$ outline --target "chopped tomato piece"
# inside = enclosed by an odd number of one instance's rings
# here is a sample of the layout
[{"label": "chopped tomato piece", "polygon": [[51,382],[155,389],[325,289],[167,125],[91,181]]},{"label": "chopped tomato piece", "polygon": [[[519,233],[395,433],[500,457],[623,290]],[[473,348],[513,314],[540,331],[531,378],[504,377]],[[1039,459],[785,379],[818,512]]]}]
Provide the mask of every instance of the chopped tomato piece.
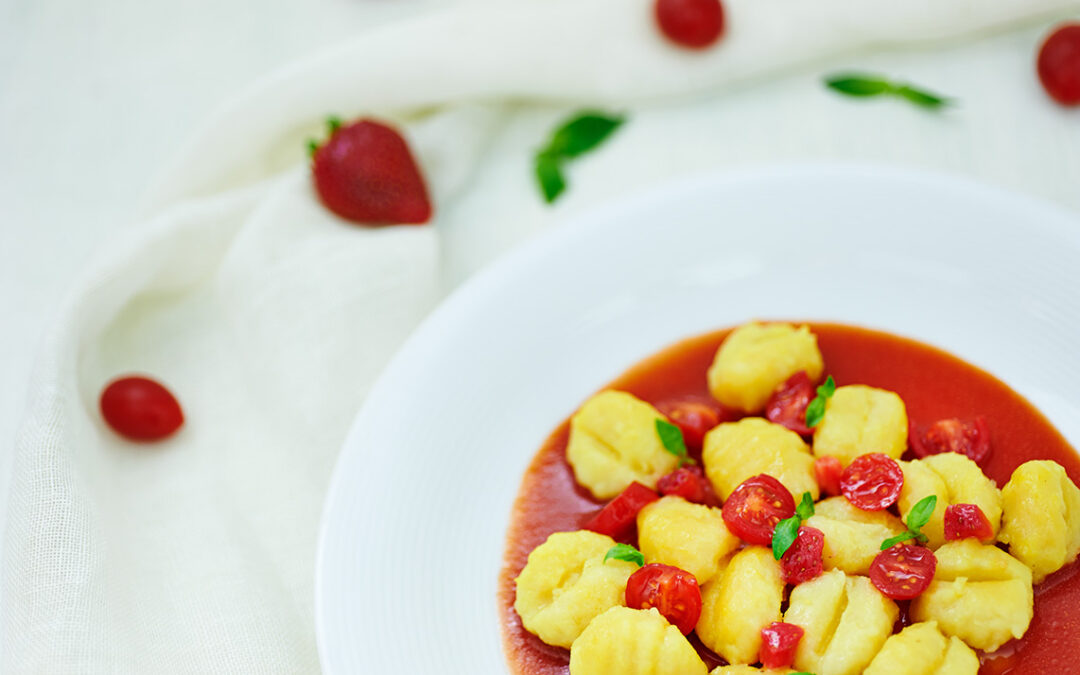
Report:
[{"label": "chopped tomato piece", "polygon": [[689,400],[660,402],[657,407],[666,417],[682,431],[684,441],[688,449],[692,452],[701,452],[705,434],[720,423],[720,415],[716,408],[704,402]]},{"label": "chopped tomato piece", "polygon": [[701,592],[694,575],[679,568],[662,564],[654,563],[643,566],[632,574],[627,581],[625,596],[626,606],[635,609],[647,609],[655,607],[671,624],[675,626],[685,635],[690,633],[696,625],[700,616],[702,605]]},{"label": "chopped tomato piece", "polygon": [[722,507],[722,516],[729,530],[745,542],[770,547],[775,527],[779,521],[791,517],[796,512],[794,499],[786,487],[776,479],[766,474],[761,474],[748,479],[736,487]]},{"label": "chopped tomato piece", "polygon": [[795,655],[796,649],[804,634],[804,629],[796,625],[782,622],[774,622],[761,629],[761,635],[762,643],[759,654],[759,658],[764,668],[771,669],[787,668],[792,665]]},{"label": "chopped tomato piece", "polygon": [[632,483],[600,510],[583,528],[618,539],[629,533],[636,522],[637,514],[643,507],[659,498],[657,493],[645,486],[637,482]]},{"label": "chopped tomato piece", "polygon": [[872,563],[869,572],[869,577],[876,588],[883,594],[895,600],[910,600],[921,594],[930,584],[933,579],[937,562],[933,552],[925,547],[907,544],[898,544],[878,554]]},{"label": "chopped tomato piece", "polygon": [[948,452],[964,454],[977,463],[982,464],[990,454],[990,436],[986,418],[979,416],[972,421],[964,421],[954,418],[939,420],[920,432],[912,424],[909,435],[912,451],[919,457]]},{"label": "chopped tomato piece", "polygon": [[720,0],[656,0],[655,9],[656,19],[664,35],[673,42],[686,48],[699,49],[707,47],[718,40],[724,29],[724,13]]},{"label": "chopped tomato piece", "polygon": [[102,391],[99,404],[102,415],[108,425],[119,434],[131,440],[140,441],[154,441],[161,440],[171,435],[181,427],[184,421],[183,411],[175,396],[164,386],[154,380],[140,376],[129,376],[114,380]]},{"label": "chopped tomato piece", "polygon": [[659,492],[663,495],[675,495],[694,503],[710,505],[711,506],[719,504],[710,484],[699,466],[689,466],[680,468],[660,478],[657,485]]},{"label": "chopped tomato piece", "polygon": [[824,456],[815,459],[814,466],[815,474],[817,482],[822,493],[832,496],[837,496],[841,494],[841,479],[843,472],[843,466],[839,459],[833,456]]},{"label": "chopped tomato piece", "polygon": [[823,550],[825,537],[823,532],[815,528],[807,526],[800,526],[796,539],[784,554],[781,560],[784,577],[787,584],[796,585],[814,579],[823,572]]},{"label": "chopped tomato piece", "polygon": [[897,463],[886,455],[879,453],[871,453],[855,458],[842,474],[840,485],[842,493],[850,503],[863,510],[873,511],[886,509],[898,500],[904,481],[903,472]]},{"label": "chopped tomato piece", "polygon": [[771,421],[804,436],[812,435],[813,430],[806,426],[806,410],[809,404],[817,395],[814,385],[805,371],[800,371],[779,386],[766,403],[766,417]]},{"label": "chopped tomato piece", "polygon": [[947,507],[944,516],[944,535],[946,540],[958,540],[971,537],[984,541],[992,539],[994,535],[993,526],[979,506],[972,504],[955,504]]}]

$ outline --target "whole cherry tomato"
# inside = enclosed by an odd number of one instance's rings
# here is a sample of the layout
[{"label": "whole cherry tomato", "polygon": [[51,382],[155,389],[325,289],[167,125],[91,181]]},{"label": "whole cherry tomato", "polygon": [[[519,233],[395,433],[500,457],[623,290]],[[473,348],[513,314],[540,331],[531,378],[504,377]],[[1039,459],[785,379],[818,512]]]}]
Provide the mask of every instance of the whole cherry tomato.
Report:
[{"label": "whole cherry tomato", "polygon": [[876,588],[883,594],[895,600],[910,600],[921,594],[932,582],[936,568],[937,561],[932,551],[925,547],[907,544],[898,544],[878,554],[872,562],[869,572],[869,577]]},{"label": "whole cherry tomato", "polygon": [[993,527],[989,520],[979,506],[972,504],[953,504],[946,508],[944,516],[944,533],[945,539],[950,541],[973,537],[982,541],[991,540],[994,535]]},{"label": "whole cherry tomato", "polygon": [[710,484],[703,474],[701,468],[697,466],[689,466],[680,468],[660,478],[657,484],[658,491],[663,495],[676,495],[692,503],[712,505],[717,503]]},{"label": "whole cherry tomato", "polygon": [[637,514],[643,507],[659,498],[657,493],[645,486],[637,482],[632,482],[625,490],[613,499],[585,524],[583,529],[589,530],[618,539],[628,534],[636,522]]},{"label": "whole cherry tomato", "polygon": [[1047,93],[1056,101],[1064,105],[1080,105],[1080,23],[1064,24],[1050,34],[1042,46],[1037,59],[1037,69],[1038,75]]},{"label": "whole cherry tomato", "polygon": [[795,502],[789,490],[775,478],[766,474],[760,474],[746,480],[735,489],[724,503],[722,509],[722,516],[729,530],[745,542],[770,547],[775,527],[779,521],[791,517],[795,512]]},{"label": "whole cherry tomato", "polygon": [[720,0],[656,0],[655,9],[655,17],[664,35],[673,42],[681,46],[693,49],[701,49],[707,47],[717,41],[723,32],[724,26],[724,12]]},{"label": "whole cherry tomato", "polygon": [[886,509],[898,500],[904,481],[903,473],[898,463],[880,452],[858,456],[842,473],[840,486],[843,494],[849,502],[861,509],[871,511]]},{"label": "whole cherry tomato", "polygon": [[807,526],[801,526],[798,531],[797,537],[781,559],[782,569],[786,583],[796,585],[814,579],[823,572],[823,551],[825,536],[823,532],[815,528]]},{"label": "whole cherry tomato", "polygon": [[654,608],[685,635],[690,633],[696,625],[700,616],[702,605],[700,590],[695,576],[679,568],[662,564],[652,563],[644,566],[632,574],[627,581],[625,593],[626,606],[635,609],[645,609]]},{"label": "whole cherry tomato", "polygon": [[761,629],[762,644],[759,653],[759,658],[764,668],[769,669],[788,668],[793,662],[797,647],[804,634],[804,629],[797,625],[781,622],[774,622]]},{"label": "whole cherry tomato", "polygon": [[141,376],[127,376],[112,381],[102,392],[99,403],[103,418],[110,427],[119,434],[129,439],[139,441],[156,441],[166,438],[178,430],[185,420],[179,402],[168,389],[154,380]]},{"label": "whole cherry tomato", "polygon": [[324,205],[342,218],[366,225],[411,224],[425,223],[431,218],[432,210],[423,178],[405,140],[395,129],[374,120],[361,120],[333,130],[328,141],[314,152],[312,170],[316,189]]},{"label": "whole cherry tomato", "polygon": [[708,404],[699,401],[687,400],[664,401],[657,405],[658,410],[682,431],[684,441],[689,451],[700,453],[706,433],[719,424],[720,418],[718,411]]},{"label": "whole cherry tomato", "polygon": [[954,452],[965,455],[977,463],[982,464],[988,457],[991,451],[989,430],[985,417],[979,416],[972,421],[964,421],[954,418],[939,420],[921,432],[912,425],[909,425],[909,443],[914,453],[919,457],[948,452]]},{"label": "whole cherry tomato", "polygon": [[801,371],[792,376],[773,393],[766,404],[766,417],[771,421],[781,425],[803,436],[811,435],[814,431],[806,426],[806,410],[809,404],[817,395],[814,385],[805,371]]},{"label": "whole cherry tomato", "polygon": [[820,489],[822,493],[832,496],[837,496],[841,494],[841,490],[840,483],[844,468],[839,459],[833,456],[823,456],[815,459],[814,464],[815,476]]}]

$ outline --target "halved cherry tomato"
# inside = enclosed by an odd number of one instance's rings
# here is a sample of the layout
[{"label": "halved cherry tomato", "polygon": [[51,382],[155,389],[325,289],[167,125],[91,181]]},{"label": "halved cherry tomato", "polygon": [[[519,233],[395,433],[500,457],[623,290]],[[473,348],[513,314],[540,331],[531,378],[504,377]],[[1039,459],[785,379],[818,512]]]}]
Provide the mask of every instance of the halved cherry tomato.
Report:
[{"label": "halved cherry tomato", "polygon": [[863,510],[873,511],[886,509],[898,500],[904,481],[903,472],[897,463],[886,455],[879,453],[871,453],[856,458],[843,472],[840,485],[841,491],[850,503]]},{"label": "halved cherry tomato", "polygon": [[658,491],[663,495],[675,495],[694,503],[712,505],[719,505],[717,500],[708,481],[699,466],[689,466],[680,468],[660,478],[657,484]]},{"label": "halved cherry tomato", "polygon": [[964,454],[977,463],[982,464],[990,454],[990,436],[986,418],[979,416],[972,421],[963,421],[955,418],[939,420],[920,432],[911,424],[909,430],[909,441],[913,452],[919,457],[948,452]]},{"label": "halved cherry tomato", "polygon": [[761,629],[762,644],[759,653],[759,658],[764,668],[771,669],[788,668],[793,662],[797,647],[804,634],[804,629],[796,625],[782,622],[774,622]]},{"label": "halved cherry tomato", "polygon": [[989,520],[979,506],[972,504],[954,504],[947,507],[944,516],[944,535],[946,540],[958,540],[970,537],[985,541],[994,537],[993,527]]},{"label": "halved cherry tomato", "polygon": [[585,524],[583,529],[589,530],[618,539],[627,534],[635,524],[638,512],[646,505],[659,499],[659,495],[647,487],[637,482],[632,482],[625,490],[613,499]]},{"label": "halved cherry tomato", "polygon": [[1080,105],[1080,23],[1060,25],[1045,41],[1040,50],[1037,60],[1037,72],[1046,91],[1056,101],[1064,105]]},{"label": "halved cherry tomato", "polygon": [[779,521],[791,517],[795,512],[795,503],[791,494],[785,486],[776,479],[766,474],[760,474],[744,481],[731,494],[722,507],[722,516],[729,530],[745,542],[770,547],[775,527]]},{"label": "halved cherry tomato", "polygon": [[724,14],[720,0],[657,0],[655,6],[656,19],[664,35],[678,45],[689,48],[700,49],[708,46],[717,40],[723,32],[724,24]]},{"label": "halved cherry tomato", "polygon": [[720,423],[720,415],[715,408],[704,402],[689,400],[679,400],[662,402],[657,405],[658,410],[682,431],[684,441],[688,449],[692,452],[701,452],[705,434]]},{"label": "halved cherry tomato", "polygon": [[823,549],[825,537],[823,532],[815,528],[807,526],[801,526],[798,531],[797,537],[781,559],[783,574],[787,583],[793,585],[812,580],[821,574],[823,570]]},{"label": "halved cherry tomato", "polygon": [[817,482],[822,493],[832,496],[837,496],[841,494],[841,489],[840,484],[843,471],[843,466],[839,459],[833,456],[823,456],[815,459],[814,466],[815,474]]},{"label": "halved cherry tomato", "polygon": [[179,402],[167,388],[154,380],[141,376],[130,376],[117,379],[108,384],[101,394],[99,405],[104,420],[117,433],[129,439],[139,441],[158,441],[171,435],[184,423],[184,416]]},{"label": "halved cherry tomato", "polygon": [[800,371],[791,377],[777,388],[766,403],[766,417],[771,421],[804,436],[812,435],[813,430],[806,426],[806,410],[809,404],[817,395],[814,385],[805,371]]},{"label": "halved cherry tomato", "polygon": [[910,600],[921,594],[930,584],[934,577],[937,562],[933,552],[925,547],[907,544],[898,544],[878,554],[872,562],[869,572],[869,577],[876,588],[883,594],[895,600]]},{"label": "halved cherry tomato", "polygon": [[679,568],[662,564],[655,563],[644,566],[632,574],[627,581],[625,596],[626,606],[635,609],[647,609],[655,607],[667,620],[685,635],[690,633],[696,625],[700,616],[702,605],[700,590],[695,576]]}]

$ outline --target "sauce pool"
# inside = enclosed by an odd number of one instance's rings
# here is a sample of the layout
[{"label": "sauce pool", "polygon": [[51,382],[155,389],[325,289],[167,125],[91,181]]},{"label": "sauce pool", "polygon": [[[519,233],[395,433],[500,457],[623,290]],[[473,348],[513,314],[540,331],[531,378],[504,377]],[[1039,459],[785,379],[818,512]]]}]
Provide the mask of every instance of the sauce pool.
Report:
[{"label": "sauce pool", "polygon": [[[982,469],[1002,487],[1017,466],[1031,459],[1051,459],[1064,466],[1072,481],[1080,483],[1080,456],[1038,410],[996,378],[941,350],[891,334],[835,324],[810,324],[823,355],[827,371],[839,385],[866,384],[896,392],[904,400],[909,418],[921,426],[943,418],[970,419],[982,414],[988,421],[993,452]],[[514,675],[566,675],[569,671],[569,651],[547,645],[524,629],[514,609],[514,582],[530,552],[553,532],[578,530],[603,505],[577,484],[565,457],[569,425],[565,420],[544,443],[524,476],[512,514],[498,596],[505,653]],[[1026,675],[1073,672],[1080,652],[1080,574],[1072,563],[1035,587],[1035,615],[1027,634],[991,654],[983,654],[980,675]],[[728,329],[684,340],[635,365],[605,388],[624,390],[654,405],[669,400],[699,400],[719,408],[707,391],[706,372]],[[701,645],[692,632],[690,638],[710,669],[723,662]],[[732,421],[738,416],[721,412],[721,421]]]}]

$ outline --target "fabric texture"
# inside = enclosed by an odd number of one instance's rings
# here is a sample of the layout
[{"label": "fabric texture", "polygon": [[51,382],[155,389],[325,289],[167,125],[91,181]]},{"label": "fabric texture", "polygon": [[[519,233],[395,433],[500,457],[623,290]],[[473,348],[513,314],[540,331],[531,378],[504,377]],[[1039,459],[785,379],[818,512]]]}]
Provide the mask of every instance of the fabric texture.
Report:
[{"label": "fabric texture", "polygon": [[[647,0],[550,0],[463,5],[382,28],[264,80],[231,103],[206,125],[146,199],[144,225],[84,275],[43,346],[17,446],[1,596],[4,672],[316,672],[312,590],[318,521],[330,472],[349,423],[387,358],[438,300],[484,263],[567,213],[695,171],[769,160],[819,157],[901,162],[957,170],[1069,200],[1080,163],[1080,148],[1046,157],[1046,149],[1063,147],[1068,130],[1024,79],[1003,87],[998,72],[979,77],[940,65],[970,59],[967,45],[996,44],[1004,49],[1017,29],[1030,41],[1041,19],[1080,9],[1077,0],[726,0],[728,33],[717,48],[696,54],[672,48],[657,34]],[[401,126],[418,157],[436,204],[433,225],[370,229],[344,223],[321,207],[310,184],[302,148],[328,113],[384,118]],[[185,408],[187,423],[176,437],[158,446],[122,442],[101,423],[96,399],[107,380],[126,372],[147,372],[169,385]],[[555,123],[580,105],[625,111],[631,119],[601,150],[570,167],[570,190],[555,208],[543,205],[531,175],[531,156]],[[970,103],[956,114],[928,114],[900,103],[844,101],[821,88],[820,73],[854,63],[889,69],[901,62],[911,72],[963,88]],[[1002,109],[991,103],[1016,97],[1021,89],[1041,121],[1024,127],[1023,139],[1002,131]]]}]

